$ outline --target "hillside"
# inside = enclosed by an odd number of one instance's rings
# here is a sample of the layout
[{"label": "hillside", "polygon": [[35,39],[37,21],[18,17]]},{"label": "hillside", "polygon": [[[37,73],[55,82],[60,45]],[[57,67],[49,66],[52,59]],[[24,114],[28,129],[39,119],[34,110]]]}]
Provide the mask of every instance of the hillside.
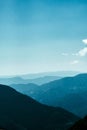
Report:
[{"label": "hillside", "polygon": [[87,130],[87,115],[85,118],[80,120],[73,125],[69,130]]},{"label": "hillside", "polygon": [[29,97],[26,96],[19,93],[13,89],[9,87],[4,85],[0,85],[0,125],[1,127],[6,129],[7,130],[37,130],[35,129],[42,130],[54,130],[56,129],[65,130],[69,127],[76,121],[79,119],[78,117],[67,111],[63,109],[59,108],[50,107],[43,105],[42,105]]},{"label": "hillside", "polygon": [[29,96],[35,99],[36,99],[36,95],[40,95],[40,88],[41,90],[40,86],[37,85],[32,83],[28,83],[30,84],[11,84],[12,89],[13,88],[17,91]]},{"label": "hillside", "polygon": [[87,74],[81,74],[79,75],[78,75],[74,77],[69,77],[54,81],[47,84],[42,85],[41,88],[42,88],[40,93],[40,97],[38,98],[37,99],[42,103],[52,106],[59,106],[64,108],[70,111],[75,113],[76,114],[81,116],[85,116],[87,113],[87,102],[86,104],[87,98]]},{"label": "hillside", "polygon": [[[19,85],[12,85],[16,90],[20,89],[22,89],[23,90],[22,93],[26,94],[26,95],[30,96],[40,102],[44,104],[46,104],[50,106],[59,106],[64,108],[68,110],[69,111],[73,112],[73,113],[81,116],[82,117],[86,115],[87,113],[87,102],[86,104],[87,98],[87,74],[80,74],[78,75],[73,77],[69,77],[63,78],[59,80],[56,80],[46,84],[44,84],[40,86],[32,85],[31,87],[31,84],[23,85],[25,84]],[[27,85],[27,90],[26,88]],[[22,91],[18,90],[20,91],[20,92]]]}]

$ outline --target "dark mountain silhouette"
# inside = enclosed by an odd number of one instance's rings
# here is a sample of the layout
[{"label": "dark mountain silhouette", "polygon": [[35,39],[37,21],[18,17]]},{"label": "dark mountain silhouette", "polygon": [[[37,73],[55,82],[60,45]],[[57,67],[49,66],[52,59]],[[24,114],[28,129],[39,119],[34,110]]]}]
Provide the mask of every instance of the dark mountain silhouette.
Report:
[{"label": "dark mountain silhouette", "polygon": [[69,130],[87,130],[87,115],[85,118],[80,120],[73,125]]},{"label": "dark mountain silhouette", "polygon": [[5,129],[8,130],[37,130],[54,130],[56,129],[65,130],[71,126],[72,126],[73,123],[79,119],[78,117],[67,111],[63,109],[59,108],[50,107],[43,105],[42,105],[29,97],[22,94],[9,87],[4,85],[0,85],[0,126]]},{"label": "dark mountain silhouette", "polygon": [[[80,74],[78,75],[73,77],[69,77],[63,78],[59,80],[56,80],[46,84],[44,84],[40,86],[32,86],[33,90],[32,92],[31,85],[28,84],[28,85],[14,85],[11,87],[18,88],[23,88],[23,89],[22,93],[27,94],[27,95],[32,97],[38,101],[44,104],[46,104],[52,106],[59,106],[64,108],[80,116],[85,116],[87,113],[87,101],[86,103],[87,99],[87,74]],[[26,86],[27,86],[27,92],[26,90]]]},{"label": "dark mountain silhouette", "polygon": [[2,114],[4,115],[0,114],[0,130],[28,130],[21,125],[14,121],[12,121],[14,120],[10,118],[8,114],[8,116],[4,114]]}]

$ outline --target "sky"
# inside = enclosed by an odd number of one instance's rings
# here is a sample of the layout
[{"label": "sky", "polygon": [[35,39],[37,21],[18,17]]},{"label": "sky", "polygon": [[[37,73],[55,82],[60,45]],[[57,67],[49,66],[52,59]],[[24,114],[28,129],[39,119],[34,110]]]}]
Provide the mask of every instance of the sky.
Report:
[{"label": "sky", "polygon": [[78,71],[87,72],[87,17],[87,0],[0,0],[0,75],[14,75],[18,74],[35,73],[42,72],[67,70],[65,71]]}]

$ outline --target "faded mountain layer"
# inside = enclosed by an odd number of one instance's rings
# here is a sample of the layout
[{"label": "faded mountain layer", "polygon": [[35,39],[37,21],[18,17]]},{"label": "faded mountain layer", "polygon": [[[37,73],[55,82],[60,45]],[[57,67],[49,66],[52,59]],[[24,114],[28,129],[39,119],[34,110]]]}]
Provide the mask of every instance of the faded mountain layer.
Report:
[{"label": "faded mountain layer", "polygon": [[74,76],[80,73],[81,72],[75,71],[56,71],[54,72],[45,72],[39,73],[29,74],[21,75],[22,78],[27,79],[33,79],[47,76],[56,76],[61,77]]},{"label": "faded mountain layer", "polygon": [[34,100],[26,96],[19,93],[13,89],[7,86],[1,85],[0,86],[0,125],[1,127],[6,129],[7,130],[37,130],[54,130],[56,129],[65,130],[69,127],[76,121],[79,119],[78,117],[67,111],[63,109],[59,108],[50,107],[43,105],[42,105]]},{"label": "faded mountain layer", "polygon": [[56,80],[61,79],[61,77],[57,76],[43,76],[45,77],[41,77],[33,79],[24,79],[20,77],[14,77],[10,78],[12,77],[6,78],[0,78],[0,84],[8,85],[15,84],[27,84],[31,83],[39,85],[40,85]]},{"label": "faded mountain layer", "polygon": [[21,92],[28,95],[29,96],[33,97],[33,98],[42,103],[45,104],[52,106],[59,106],[64,108],[78,115],[83,117],[84,116],[87,114],[87,74],[82,74],[78,75],[74,77],[69,77],[58,80],[53,81],[49,83],[39,86],[37,86],[33,84],[32,85],[30,84],[22,85],[24,84],[16,85],[12,85],[12,87]]},{"label": "faded mountain layer", "polygon": [[45,76],[41,77],[33,79],[24,79],[27,80],[28,83],[33,83],[39,85],[41,85],[52,81],[61,79],[63,77],[55,76]]}]

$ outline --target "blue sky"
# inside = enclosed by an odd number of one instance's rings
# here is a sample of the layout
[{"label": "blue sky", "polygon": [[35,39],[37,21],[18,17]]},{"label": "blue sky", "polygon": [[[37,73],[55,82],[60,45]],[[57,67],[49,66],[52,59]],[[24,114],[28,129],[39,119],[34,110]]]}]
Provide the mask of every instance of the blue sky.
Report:
[{"label": "blue sky", "polygon": [[82,40],[87,39],[87,1],[85,0],[0,0],[0,75],[9,75],[27,73],[45,72],[47,71],[66,70],[70,70],[83,71],[87,72],[87,42]]}]

